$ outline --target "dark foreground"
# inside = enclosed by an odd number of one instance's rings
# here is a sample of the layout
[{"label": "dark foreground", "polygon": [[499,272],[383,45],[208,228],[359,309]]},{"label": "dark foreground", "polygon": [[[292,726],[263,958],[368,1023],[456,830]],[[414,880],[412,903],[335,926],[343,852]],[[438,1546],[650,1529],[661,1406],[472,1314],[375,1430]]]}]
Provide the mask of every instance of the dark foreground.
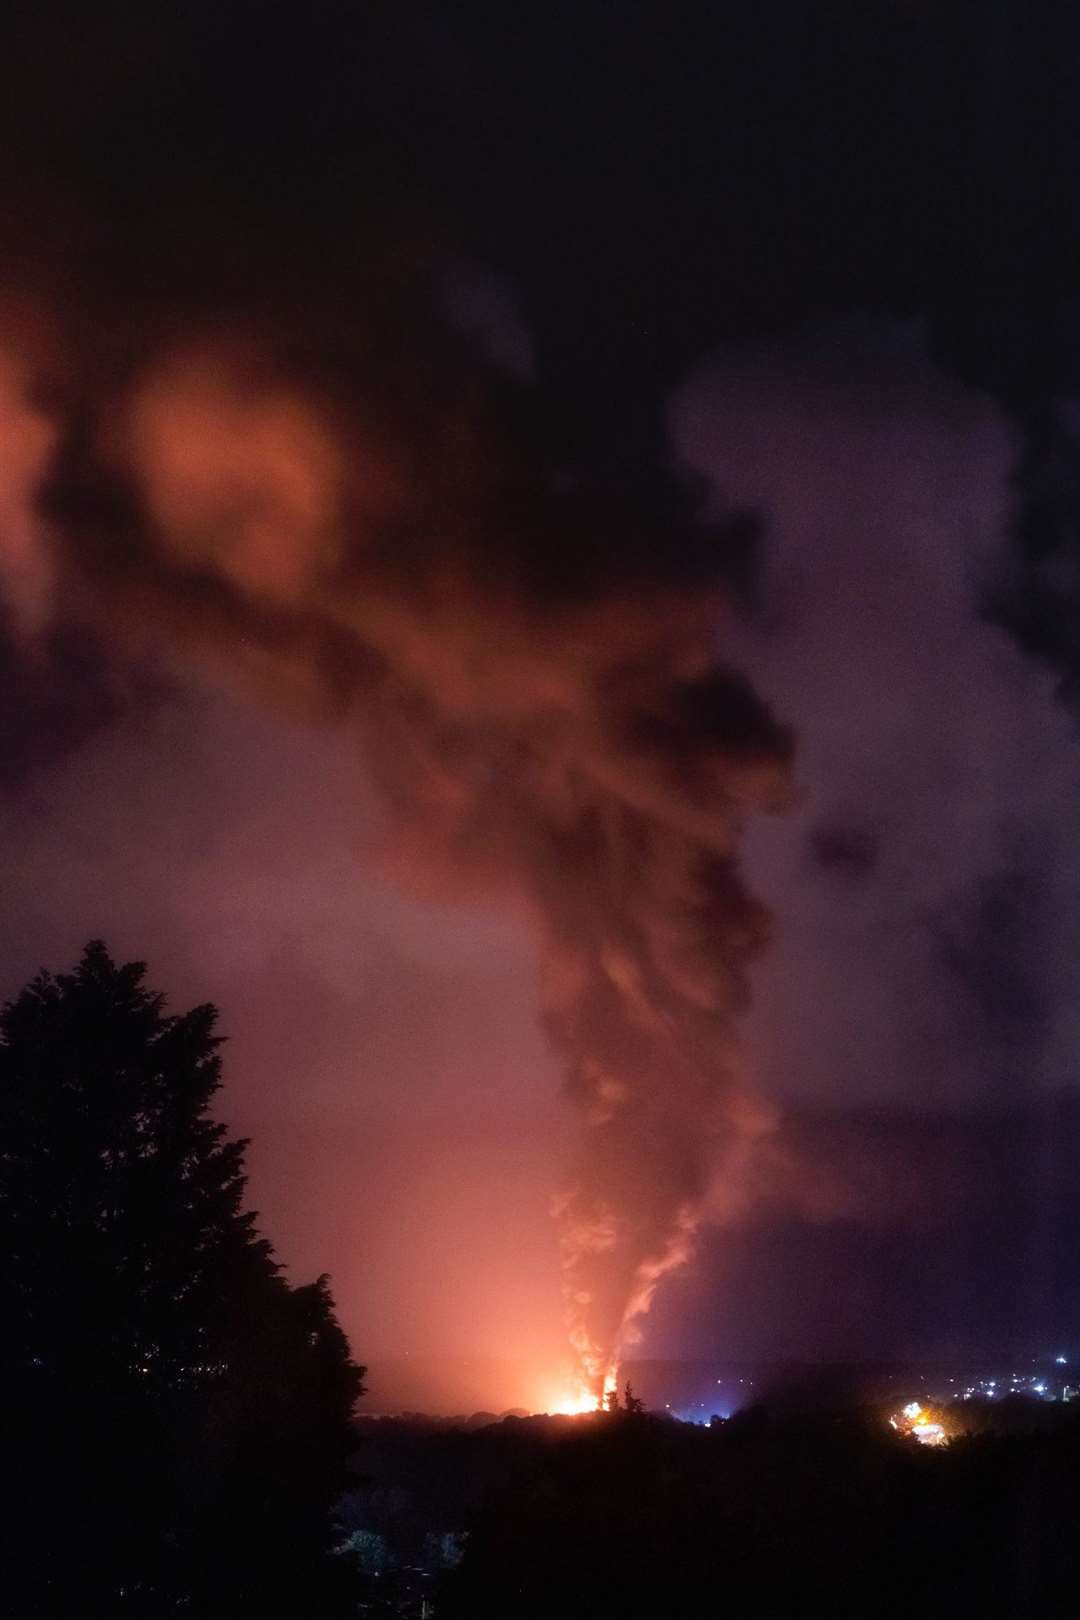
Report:
[{"label": "dark foreground", "polygon": [[1080,1414],[1073,1408],[1020,1400],[966,1410],[949,1446],[936,1451],[893,1433],[877,1409],[773,1414],[757,1408],[709,1430],[647,1415],[585,1420],[511,1418],[471,1432],[385,1419],[363,1425],[367,1481],[346,1504],[354,1548],[369,1570],[363,1613],[436,1614],[439,1620],[535,1620],[617,1617],[797,1615],[812,1612],[843,1616],[1073,1616],[1080,1577]]}]

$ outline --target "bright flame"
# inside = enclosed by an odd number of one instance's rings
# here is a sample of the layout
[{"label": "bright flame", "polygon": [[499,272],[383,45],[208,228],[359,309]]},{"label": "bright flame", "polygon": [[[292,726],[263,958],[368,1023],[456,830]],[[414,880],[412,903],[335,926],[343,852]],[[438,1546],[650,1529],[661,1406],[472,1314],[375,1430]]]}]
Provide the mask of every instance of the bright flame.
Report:
[{"label": "bright flame", "polygon": [[618,1367],[612,1365],[604,1375],[601,1393],[590,1387],[579,1377],[566,1375],[560,1388],[552,1393],[539,1409],[554,1415],[571,1416],[582,1416],[602,1410],[610,1394],[618,1390]]},{"label": "bright flame", "polygon": [[568,1395],[551,1406],[551,1413],[555,1415],[572,1416],[584,1415],[599,1410],[600,1404],[598,1397],[584,1393],[577,1395]]},{"label": "bright flame", "polygon": [[918,1402],[913,1401],[904,1406],[901,1412],[889,1418],[889,1423],[892,1428],[924,1444],[937,1446],[945,1444],[948,1438],[943,1425],[935,1420]]}]

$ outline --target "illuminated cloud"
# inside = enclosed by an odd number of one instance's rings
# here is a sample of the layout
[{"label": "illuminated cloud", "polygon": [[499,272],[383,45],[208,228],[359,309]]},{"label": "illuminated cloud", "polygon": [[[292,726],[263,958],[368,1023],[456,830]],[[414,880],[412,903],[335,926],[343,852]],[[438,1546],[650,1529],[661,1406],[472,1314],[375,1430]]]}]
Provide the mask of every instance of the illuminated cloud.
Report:
[{"label": "illuminated cloud", "polygon": [[137,647],[166,626],[219,677],[356,734],[386,811],[382,869],[409,890],[446,900],[495,896],[529,920],[536,941],[540,1013],[582,1121],[581,1146],[558,1206],[570,1334],[584,1379],[599,1388],[665,1274],[686,1261],[714,1181],[758,1115],[746,1106],[733,1025],[747,998],[747,966],[768,939],[768,915],[745,889],[737,857],[744,818],[790,802],[791,737],[718,652],[732,611],[723,581],[740,525],[704,522],[672,480],[670,498],[647,512],[552,453],[527,390],[476,361],[441,386],[453,403],[399,424],[361,367],[315,370],[283,357],[272,333],[261,343],[216,337],[144,353],[64,431],[40,493],[68,572]]}]

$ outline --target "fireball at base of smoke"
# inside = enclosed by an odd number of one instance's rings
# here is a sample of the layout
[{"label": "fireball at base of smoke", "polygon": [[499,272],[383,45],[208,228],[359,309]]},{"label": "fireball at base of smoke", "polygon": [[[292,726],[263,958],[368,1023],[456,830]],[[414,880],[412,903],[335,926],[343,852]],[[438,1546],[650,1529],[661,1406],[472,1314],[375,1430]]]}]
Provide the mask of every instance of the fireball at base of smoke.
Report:
[{"label": "fireball at base of smoke", "polygon": [[[56,579],[54,614],[77,592],[140,648],[163,626],[223,676],[355,733],[386,807],[386,865],[401,883],[442,897],[494,895],[524,909],[536,928],[541,1014],[581,1120],[581,1151],[556,1205],[576,1398],[594,1403],[614,1385],[617,1363],[665,1274],[686,1261],[716,1180],[763,1127],[740,1079],[733,1022],[746,1000],[748,965],[767,940],[768,917],[741,880],[737,845],[744,816],[789,801],[791,740],[742,678],[716,656],[728,604],[722,584],[728,527],[717,526],[713,579],[702,578],[703,525],[674,502],[670,527],[585,479],[502,420],[504,379],[489,378],[490,403],[475,378],[439,410],[413,413],[407,434],[348,369],[331,377],[219,339],[119,366],[107,391],[75,375],[64,409],[44,429],[15,397],[3,410],[19,475],[4,511],[4,565],[41,623],[45,582]],[[654,524],[656,533],[624,547],[625,524]],[[681,548],[696,562],[679,578]]]}]

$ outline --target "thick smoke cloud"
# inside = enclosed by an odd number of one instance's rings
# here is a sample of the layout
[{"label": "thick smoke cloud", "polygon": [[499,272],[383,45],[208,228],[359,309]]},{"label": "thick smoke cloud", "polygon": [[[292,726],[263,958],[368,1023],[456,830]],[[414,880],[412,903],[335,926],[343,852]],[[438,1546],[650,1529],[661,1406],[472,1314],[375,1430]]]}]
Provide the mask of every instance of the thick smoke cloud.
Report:
[{"label": "thick smoke cloud", "polygon": [[27,387],[27,362],[19,357],[15,342],[8,338],[0,364],[0,528],[5,539],[0,557],[3,599],[14,636],[29,639],[42,624],[52,581],[49,557],[41,538],[33,501],[54,443],[54,429],[45,412],[35,406]]},{"label": "thick smoke cloud", "polygon": [[475,363],[405,413],[344,366],[308,365],[264,340],[226,338],[219,330],[203,340],[143,352],[81,389],[78,410],[56,409],[21,529],[58,581],[53,613],[75,589],[140,657],[166,626],[215,672],[297,712],[353,730],[389,812],[385,867],[401,882],[439,899],[494,896],[524,910],[536,929],[543,1017],[583,1123],[581,1154],[558,1205],[570,1327],[584,1382],[598,1389],[665,1271],[686,1257],[713,1179],[765,1117],[742,1093],[732,1022],[746,1001],[746,969],[767,938],[767,916],[741,880],[737,845],[744,816],[788,801],[791,741],[745,681],[717,656],[717,639],[732,610],[721,579],[747,531],[735,524],[704,524],[681,495],[644,513],[549,452],[528,393]]},{"label": "thick smoke cloud", "polygon": [[801,815],[753,830],[747,847],[755,884],[783,916],[779,939],[756,982],[749,1039],[771,1095],[817,1101],[996,1108],[1074,1082],[1076,1029],[1073,983],[1080,913],[1072,810],[1080,782],[1080,746],[1048,676],[978,612],[978,590],[1015,509],[1012,424],[991,398],[932,364],[919,324],[836,319],[817,322],[782,341],[731,345],[679,396],[673,418],[678,443],[732,500],[770,504],[770,543],[762,571],[764,612],[741,640],[741,658],[759,686],[800,731]]},{"label": "thick smoke cloud", "polygon": [[1056,673],[1060,698],[1076,713],[1080,713],[1080,642],[1075,631],[1080,618],[1080,405],[1076,404],[1080,386],[1073,378],[1070,394],[1060,394],[1052,385],[1045,396],[1018,411],[1019,453],[1014,471],[1015,508],[1006,543],[997,552],[983,582],[987,616],[1010,632],[1024,651]]},{"label": "thick smoke cloud", "polygon": [[[0,321],[5,615],[0,664],[14,722],[1,765],[5,782],[159,695],[164,648],[176,640],[207,668],[284,710],[355,734],[388,807],[387,869],[419,892],[516,905],[536,923],[545,1020],[581,1109],[587,1149],[562,1202],[570,1295],[591,1297],[578,1342],[598,1366],[632,1306],[687,1246],[713,1169],[765,1126],[758,1108],[742,1103],[729,1027],[766,922],[746,896],[734,857],[743,814],[787,794],[788,741],[714,650],[754,655],[766,689],[813,730],[814,823],[756,853],[790,920],[756,1032],[769,1083],[831,1091],[973,1083],[987,1067],[976,1043],[956,1039],[956,1006],[983,1033],[999,1001],[994,1050],[1011,1067],[1034,1022],[1054,1024],[1023,960],[1056,925],[1038,793],[1055,745],[1026,695],[941,720],[943,677],[1003,696],[989,650],[964,637],[977,587],[936,539],[922,497],[959,418],[930,399],[932,451],[877,422],[878,456],[848,421],[800,461],[821,396],[800,413],[777,369],[726,413],[724,454],[696,458],[703,475],[770,509],[801,542],[857,492],[828,578],[804,555],[769,583],[767,647],[732,626],[723,581],[753,584],[753,525],[701,522],[699,497],[666,468],[662,399],[715,340],[788,328],[822,306],[926,310],[933,351],[1039,421],[1030,354],[1057,355],[1060,269],[1076,241],[1074,188],[1043,183],[1076,167],[1073,23],[1064,10],[1037,30],[1000,5],[992,29],[968,7],[844,5],[834,17],[704,8],[686,33],[649,5],[628,20],[597,4],[542,8],[505,29],[469,3],[447,24],[408,4],[285,12],[195,3],[144,28],[113,4],[73,22],[70,7],[41,6],[5,59],[0,135],[6,266],[20,296]],[[1072,620],[1056,613],[1073,543],[1055,517],[1062,543],[1025,542],[1030,628],[1062,666]],[[1003,716],[1033,768],[1002,818],[978,762],[994,757]],[[901,490],[930,588],[902,567],[880,494],[903,462],[912,474]],[[1000,462],[960,436],[984,533],[1001,530]],[[491,335],[508,311],[462,267],[480,261],[510,276],[528,334]],[[445,305],[517,374],[510,380],[442,328]],[[1025,922],[1013,949],[987,954],[985,922],[1014,910]],[[953,636],[958,657],[911,670],[900,651]],[[785,454],[757,464],[739,432],[754,420]],[[858,679],[834,650],[847,637],[875,643]],[[1025,596],[1006,580],[1001,597],[1022,614]],[[849,459],[829,485],[836,437]]]},{"label": "thick smoke cloud", "polygon": [[528,382],[529,354],[490,337],[502,311],[470,270],[480,238],[458,239],[471,210],[455,161],[499,190],[470,77],[481,70],[494,107],[501,78],[416,8],[374,8],[347,26],[333,4],[296,19],[197,5],[147,31],[110,6],[88,22],[77,54],[63,9],[48,7],[25,35],[0,113],[0,185],[8,206],[7,270],[19,294],[17,332],[0,325],[0,400],[10,465],[3,521],[5,662],[45,724],[12,741],[8,777],[144,701],[177,643],[214,675],[277,708],[354,734],[387,812],[383,869],[418,894],[515,906],[536,928],[542,1015],[583,1122],[583,1154],[560,1203],[569,1309],[586,1376],[599,1377],[663,1271],[686,1251],[713,1173],[760,1117],[741,1097],[731,1030],[768,923],[741,880],[737,845],[744,816],[787,800],[791,741],[745,681],[716,654],[732,614],[728,583],[750,580],[754,528],[740,519],[706,522],[698,495],[650,453],[604,459],[566,381]]}]

